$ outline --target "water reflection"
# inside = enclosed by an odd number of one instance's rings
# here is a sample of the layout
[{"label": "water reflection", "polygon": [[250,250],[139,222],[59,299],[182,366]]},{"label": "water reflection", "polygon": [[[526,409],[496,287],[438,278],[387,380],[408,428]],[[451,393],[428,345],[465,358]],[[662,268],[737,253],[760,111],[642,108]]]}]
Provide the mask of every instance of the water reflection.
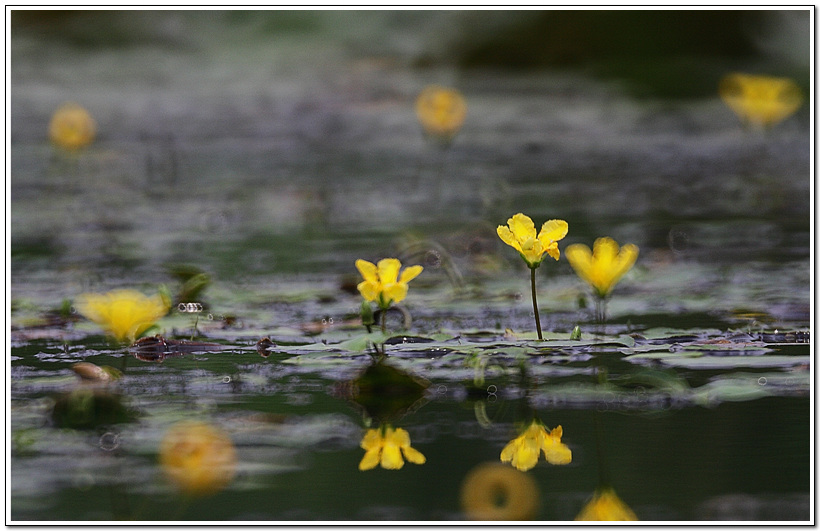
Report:
[{"label": "water reflection", "polygon": [[376,429],[368,429],[362,439],[360,445],[366,452],[359,464],[359,470],[363,471],[372,469],[379,465],[384,469],[397,470],[404,466],[404,460],[420,465],[426,462],[425,456],[420,452],[411,446],[409,433],[401,428],[395,428],[385,423]]},{"label": "water reflection", "polygon": [[572,457],[571,451],[561,440],[563,431],[560,425],[549,431],[539,419],[534,419],[523,430],[520,435],[508,443],[502,451],[500,457],[502,462],[508,462],[520,471],[527,471],[535,466],[542,451],[547,462],[556,465],[570,464]]},{"label": "water reflection", "polygon": [[634,512],[620,499],[611,487],[603,487],[596,490],[592,499],[588,502],[574,520],[581,521],[636,521],[638,519]]},{"label": "water reflection", "polygon": [[182,421],[170,427],[160,443],[159,454],[160,465],[167,478],[183,493],[194,496],[211,495],[225,488],[233,479],[236,472],[237,458],[236,451],[230,437],[221,430],[209,424],[195,421]]}]

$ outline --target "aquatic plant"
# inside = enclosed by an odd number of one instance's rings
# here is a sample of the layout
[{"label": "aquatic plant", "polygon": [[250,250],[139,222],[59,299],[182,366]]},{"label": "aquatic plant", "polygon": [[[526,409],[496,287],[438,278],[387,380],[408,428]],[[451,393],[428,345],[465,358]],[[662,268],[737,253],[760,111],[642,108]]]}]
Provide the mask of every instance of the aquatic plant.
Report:
[{"label": "aquatic plant", "polygon": [[49,126],[49,137],[53,144],[61,148],[72,151],[78,150],[92,144],[96,134],[96,124],[88,111],[77,103],[68,102],[61,105],[53,114]]},{"label": "aquatic plant", "polygon": [[469,472],[462,483],[460,495],[461,508],[468,519],[478,521],[511,521],[530,520],[536,516],[539,500],[539,490],[537,482],[527,474],[498,463],[490,462],[478,465]]},{"label": "aquatic plant", "polygon": [[557,242],[565,237],[568,232],[568,225],[566,221],[555,219],[545,222],[537,234],[533,220],[522,213],[517,213],[507,221],[507,226],[501,225],[497,226],[497,233],[503,242],[512,247],[517,251],[530,269],[531,273],[531,291],[538,338],[543,339],[537,303],[535,283],[535,271],[544,259],[546,254],[558,261],[560,253]]},{"label": "aquatic plant", "polygon": [[412,447],[408,432],[401,428],[394,428],[388,424],[384,424],[377,429],[368,429],[361,441],[360,445],[366,452],[359,465],[359,470],[370,470],[380,464],[383,469],[398,470],[404,466],[404,460],[420,465],[426,462],[425,456],[420,452]]},{"label": "aquatic plant", "polygon": [[125,289],[118,289],[101,294],[91,293],[81,294],[74,305],[80,314],[103,327],[106,332],[120,342],[127,341],[132,342],[155,324],[156,321],[167,314],[169,310],[170,303],[159,294],[149,297],[135,290]]},{"label": "aquatic plant", "polygon": [[209,424],[196,421],[182,421],[171,426],[164,436],[160,444],[159,457],[161,467],[167,478],[183,492],[190,495],[199,496],[214,494],[228,485],[234,478],[237,460],[236,451],[230,437],[221,430]]},{"label": "aquatic plant", "polygon": [[556,465],[562,465],[570,463],[572,459],[571,450],[561,441],[562,429],[560,425],[550,431],[538,420],[534,418],[524,429],[519,436],[508,443],[502,451],[500,458],[502,462],[510,462],[512,466],[521,471],[526,471],[534,467],[537,463],[539,455],[542,451],[547,462]]},{"label": "aquatic plant", "polygon": [[769,128],[781,122],[793,114],[802,105],[803,97],[797,84],[792,79],[740,73],[731,73],[723,78],[719,84],[719,93],[724,102],[735,112],[744,124],[764,128]]},{"label": "aquatic plant", "polygon": [[427,87],[421,92],[416,101],[416,114],[425,132],[429,137],[442,143],[448,145],[461,128],[466,117],[467,106],[462,95],[457,90],[434,85]]},{"label": "aquatic plant", "polygon": [[575,518],[576,521],[637,521],[638,519],[634,512],[620,499],[611,487],[602,487],[596,490],[592,498]]},{"label": "aquatic plant", "polygon": [[595,240],[592,251],[585,244],[571,244],[565,250],[566,258],[579,277],[591,286],[596,297],[596,317],[599,321],[603,321],[605,317],[605,302],[611,294],[613,288],[620,280],[633,266],[639,254],[639,248],[633,244],[626,244],[620,247],[616,241],[608,237],[602,237]]},{"label": "aquatic plant", "polygon": [[380,260],[377,265],[359,258],[355,263],[364,280],[357,285],[357,289],[367,302],[376,302],[381,310],[382,330],[385,330],[386,312],[392,304],[400,302],[406,297],[408,290],[408,282],[417,277],[423,270],[422,266],[416,265],[405,268],[399,275],[402,266],[400,261],[395,258],[387,258]]}]

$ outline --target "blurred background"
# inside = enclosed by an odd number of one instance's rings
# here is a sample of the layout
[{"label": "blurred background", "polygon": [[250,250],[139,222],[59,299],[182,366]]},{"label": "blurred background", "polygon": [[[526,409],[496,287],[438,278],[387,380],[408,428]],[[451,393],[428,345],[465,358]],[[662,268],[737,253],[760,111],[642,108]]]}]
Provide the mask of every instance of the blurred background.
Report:
[{"label": "blurred background", "polygon": [[[726,259],[808,257],[809,175],[809,105],[767,133],[747,131],[716,93],[721,76],[733,71],[792,77],[809,93],[809,11],[800,11],[128,11],[11,11],[11,111],[12,275],[39,265],[85,273],[97,266],[153,269],[170,261],[193,261],[220,274],[349,270],[355,256],[389,254],[405,232],[440,241],[453,255],[496,251],[494,227],[521,210],[537,221],[557,217],[570,221],[569,244],[606,234],[653,249],[716,253]],[[413,109],[416,96],[429,83],[461,90],[469,107],[465,125],[447,150],[425,140]],[[63,101],[75,101],[87,109],[98,125],[94,144],[69,155],[49,144],[47,133],[51,115]]]}]

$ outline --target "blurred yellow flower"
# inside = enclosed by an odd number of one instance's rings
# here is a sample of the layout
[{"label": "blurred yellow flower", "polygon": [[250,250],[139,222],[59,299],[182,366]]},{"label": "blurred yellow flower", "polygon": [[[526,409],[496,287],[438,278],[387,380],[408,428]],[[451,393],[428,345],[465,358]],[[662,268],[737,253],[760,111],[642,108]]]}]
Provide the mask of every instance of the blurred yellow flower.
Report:
[{"label": "blurred yellow flower", "polygon": [[88,293],[80,295],[75,304],[77,311],[82,315],[103,327],[105,331],[119,341],[133,341],[149,328],[154,325],[157,320],[167,314],[169,306],[159,294],[149,297],[135,290],[123,289],[111,291],[103,294]]},{"label": "blurred yellow flower", "polygon": [[96,132],[96,123],[86,109],[76,103],[70,102],[62,105],[55,111],[49,125],[49,137],[55,145],[68,150],[76,150],[85,147],[93,142]]},{"label": "blurred yellow flower", "polygon": [[444,141],[449,141],[459,131],[466,117],[467,107],[464,99],[460,93],[456,90],[433,85],[425,88],[418,97],[416,103],[416,113],[426,133],[431,136]]},{"label": "blurred yellow flower", "polygon": [[389,424],[377,429],[368,429],[363,438],[360,445],[366,452],[359,465],[359,470],[370,470],[380,464],[382,468],[393,470],[401,469],[404,464],[404,459],[418,465],[426,463],[426,457],[411,446],[410,438],[408,432],[401,428],[393,429]]},{"label": "blurred yellow flower", "polygon": [[381,309],[385,310],[393,303],[401,302],[406,296],[408,289],[408,283],[422,272],[423,266],[417,265],[408,267],[399,275],[402,263],[396,258],[387,258],[379,261],[377,265],[359,258],[355,263],[364,280],[357,287],[362,296],[369,302],[376,301]]},{"label": "blurred yellow flower", "polygon": [[213,494],[227,486],[232,480],[235,474],[237,460],[235,448],[229,436],[221,430],[208,424],[194,421],[182,421],[172,426],[165,434],[160,444],[159,455],[160,464],[166,476],[184,493],[197,496]]},{"label": "blurred yellow flower", "polygon": [[802,105],[803,97],[799,87],[792,79],[752,75],[740,73],[733,73],[724,77],[719,84],[719,94],[724,101],[740,118],[745,123],[762,127],[770,127],[782,121],[792,115]]},{"label": "blurred yellow flower", "polygon": [[507,221],[507,226],[499,225],[496,232],[503,242],[517,250],[530,268],[534,269],[538,267],[544,258],[544,254],[548,254],[556,260],[560,257],[557,241],[565,237],[568,231],[568,225],[566,221],[554,219],[544,223],[537,235],[532,219],[522,213],[517,213]]},{"label": "blurred yellow flower", "polygon": [[561,443],[562,429],[560,425],[549,432],[538,420],[533,420],[519,436],[506,445],[500,456],[502,462],[510,462],[512,466],[521,471],[527,471],[536,465],[540,452],[543,451],[546,461],[555,465],[562,465],[570,463],[572,459],[571,451],[565,444]]},{"label": "blurred yellow flower", "polygon": [[470,471],[462,483],[460,499],[462,509],[468,519],[478,521],[516,521],[533,519],[536,515],[539,501],[539,488],[535,480],[525,473],[513,469],[499,463],[483,463]]},{"label": "blurred yellow flower", "polygon": [[608,487],[604,487],[595,491],[592,499],[575,518],[576,521],[637,521],[638,519],[634,512],[618,497],[613,489]]},{"label": "blurred yellow flower", "polygon": [[592,252],[585,244],[572,244],[565,249],[566,258],[579,277],[588,283],[593,289],[599,298],[604,299],[608,297],[616,284],[633,266],[639,253],[639,248],[633,244],[627,244],[620,248],[616,241],[608,237],[603,237],[595,240]]}]

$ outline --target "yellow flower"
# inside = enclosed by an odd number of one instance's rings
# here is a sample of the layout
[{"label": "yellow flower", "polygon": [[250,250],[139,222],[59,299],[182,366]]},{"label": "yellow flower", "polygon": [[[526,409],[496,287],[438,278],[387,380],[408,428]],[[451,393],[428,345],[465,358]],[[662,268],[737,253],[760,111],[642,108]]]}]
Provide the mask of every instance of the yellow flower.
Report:
[{"label": "yellow flower", "polygon": [[445,88],[438,86],[429,86],[422,91],[416,101],[416,113],[426,133],[432,136],[448,141],[457,133],[465,120],[467,107],[463,97],[457,90]]},{"label": "yellow flower", "polygon": [[127,340],[132,342],[168,312],[169,307],[159,294],[148,297],[137,291],[124,289],[111,291],[103,294],[97,294],[89,293],[80,295],[76,303],[77,311],[82,315],[100,325],[112,336],[119,341]]},{"label": "yellow flower", "polygon": [[570,463],[572,458],[571,450],[565,444],[561,443],[562,427],[559,425],[550,432],[539,421],[533,420],[521,435],[506,445],[500,456],[502,462],[509,462],[520,471],[527,471],[536,465],[540,452],[543,451],[546,461],[557,466]]},{"label": "yellow flower", "polygon": [[539,490],[537,482],[527,474],[493,462],[479,465],[470,471],[462,483],[460,499],[462,509],[468,519],[480,521],[500,521],[529,520],[535,517],[539,506]]},{"label": "yellow flower", "polygon": [[405,459],[415,464],[423,465],[426,461],[425,456],[410,446],[410,438],[408,432],[401,428],[394,429],[390,426],[385,426],[379,429],[369,429],[365,434],[360,445],[366,452],[359,465],[359,470],[370,470],[379,464],[386,469],[397,470],[403,467]]},{"label": "yellow flower", "polygon": [[65,103],[54,112],[49,127],[49,135],[52,142],[59,147],[70,150],[77,150],[90,144],[94,139],[96,131],[96,124],[86,109],[75,103]]},{"label": "yellow flower", "polygon": [[634,512],[618,497],[612,488],[606,487],[596,490],[592,499],[575,518],[576,521],[637,521],[638,519]]},{"label": "yellow flower", "polygon": [[608,297],[615,285],[633,266],[639,253],[638,247],[632,244],[627,244],[619,249],[618,243],[608,237],[601,237],[594,242],[592,252],[585,244],[572,244],[565,249],[566,258],[578,275],[592,287],[601,299]]},{"label": "yellow flower", "polygon": [[408,289],[408,283],[422,272],[423,266],[417,265],[408,267],[399,275],[402,263],[396,258],[387,258],[379,261],[377,265],[361,259],[357,260],[355,264],[364,279],[357,287],[362,296],[369,302],[376,301],[382,309],[387,309],[391,303],[397,303],[405,299]]},{"label": "yellow flower", "polygon": [[740,117],[742,122],[764,127],[769,127],[778,123],[789,117],[801,106],[803,98],[800,89],[795,82],[787,78],[782,78],[734,73],[728,75],[722,79],[719,85],[719,94],[726,104]]},{"label": "yellow flower", "polygon": [[235,449],[229,436],[220,430],[208,424],[192,421],[183,421],[174,425],[167,431],[160,444],[159,457],[161,466],[166,476],[183,492],[194,495],[205,495],[212,494],[222,489],[230,483],[234,477],[237,459]]},{"label": "yellow flower", "polygon": [[565,237],[568,231],[568,225],[566,221],[554,219],[546,222],[542,225],[540,232],[536,235],[535,226],[532,219],[519,212],[507,221],[507,226],[499,225],[496,232],[503,242],[517,250],[531,269],[537,268],[543,259],[543,254],[548,254],[556,260],[560,257],[557,241]]}]

